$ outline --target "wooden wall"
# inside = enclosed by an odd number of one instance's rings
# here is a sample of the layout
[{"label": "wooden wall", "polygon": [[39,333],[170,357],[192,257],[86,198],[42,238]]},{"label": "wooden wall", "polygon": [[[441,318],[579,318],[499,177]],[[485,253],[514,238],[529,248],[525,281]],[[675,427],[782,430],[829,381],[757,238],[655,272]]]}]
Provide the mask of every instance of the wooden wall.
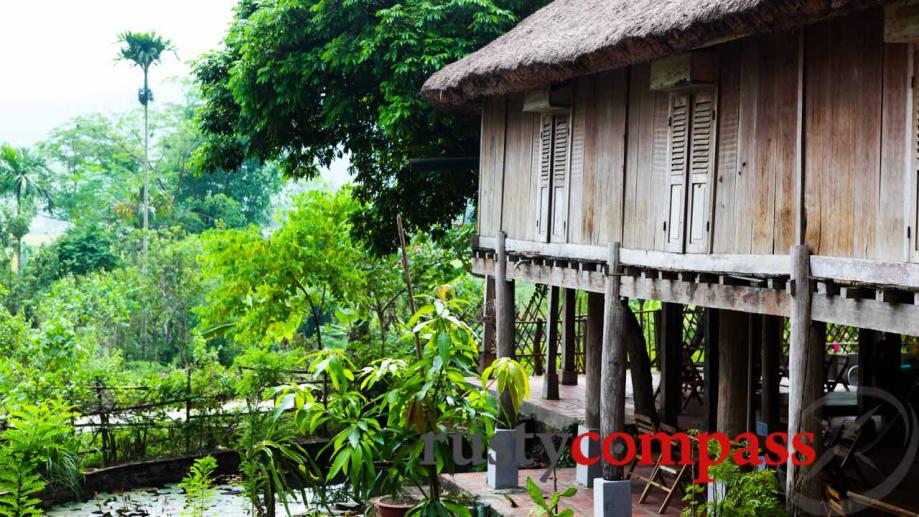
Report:
[{"label": "wooden wall", "polygon": [[478,226],[480,235],[492,237],[501,227],[501,218],[504,172],[505,130],[507,107],[505,98],[496,98],[487,100],[483,107],[480,154],[480,165],[479,190],[477,210]]},{"label": "wooden wall", "polygon": [[806,239],[815,254],[897,261],[906,260],[904,216],[906,133],[905,129],[908,91],[907,54],[905,45],[884,45],[881,11],[855,15],[812,27],[806,31],[806,71],[805,124],[806,130],[805,193]]},{"label": "wooden wall", "polygon": [[795,31],[767,36],[750,38],[725,45],[720,49],[721,73],[719,85],[718,153],[712,239],[713,253],[758,254],[786,254],[795,237],[794,229],[796,190],[795,181],[797,125],[798,35]]},{"label": "wooden wall", "polygon": [[622,204],[615,201],[622,198],[626,111],[625,99],[627,92],[627,71],[620,70],[609,73],[580,79],[576,82],[573,112],[569,224],[569,242],[588,244],[603,244],[620,238],[622,221]]},{"label": "wooden wall", "polygon": [[[909,65],[911,58],[906,45],[884,44],[881,10],[873,10],[792,31],[743,39],[717,46],[721,72],[717,88],[717,151],[711,212],[711,252],[723,254],[786,254],[796,240],[798,144],[800,140],[804,155],[805,237],[814,254],[896,261],[907,261],[906,221],[910,211],[908,197],[910,104]],[[648,64],[577,79],[573,85],[567,242],[600,245],[615,239],[632,249],[664,250],[666,210],[665,187],[668,164],[669,93],[650,91]],[[502,226],[510,238],[536,240],[537,208],[535,201],[539,163],[538,145],[539,115],[522,111],[522,96],[491,99],[484,105],[479,206],[480,235],[491,237]],[[798,107],[801,70],[803,111]]]}]

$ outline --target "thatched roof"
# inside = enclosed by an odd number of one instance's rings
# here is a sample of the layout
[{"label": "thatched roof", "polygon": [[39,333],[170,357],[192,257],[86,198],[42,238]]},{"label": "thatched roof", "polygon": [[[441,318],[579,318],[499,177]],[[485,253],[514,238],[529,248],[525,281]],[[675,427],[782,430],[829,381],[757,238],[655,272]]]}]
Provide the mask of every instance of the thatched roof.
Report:
[{"label": "thatched roof", "polygon": [[817,21],[835,15],[875,6],[885,0],[556,0],[521,22],[513,29],[479,50],[447,66],[429,78],[423,87],[422,94],[433,103],[443,106],[464,106],[489,96],[525,91],[574,77],[650,60],[685,51],[720,40],[785,29]]}]

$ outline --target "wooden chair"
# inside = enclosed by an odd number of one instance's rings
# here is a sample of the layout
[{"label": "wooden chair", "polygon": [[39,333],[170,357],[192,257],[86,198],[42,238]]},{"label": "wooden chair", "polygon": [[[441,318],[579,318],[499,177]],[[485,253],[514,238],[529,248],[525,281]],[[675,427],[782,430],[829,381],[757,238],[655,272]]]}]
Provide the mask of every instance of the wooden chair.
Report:
[{"label": "wooden chair", "polygon": [[858,462],[854,460],[855,456],[860,454],[858,448],[862,442],[862,425],[875,413],[876,407],[862,415],[857,421],[844,424],[837,429],[827,446],[835,455],[830,467],[834,470],[836,482],[844,487],[848,484],[845,473],[851,464],[862,483],[871,485]]},{"label": "wooden chair", "polygon": [[827,517],[832,517],[836,516],[843,517],[848,517],[848,513],[846,509],[845,503],[841,496],[840,492],[829,485],[825,485],[824,501],[827,512]]},{"label": "wooden chair", "polygon": [[[687,465],[663,465],[661,456],[657,460],[650,476],[646,478],[640,475],[637,477],[646,483],[638,502],[643,505],[652,489],[658,489],[665,493],[666,495],[658,511],[659,515],[664,513],[678,490],[683,492],[685,484],[691,482],[693,468],[695,461],[694,457]],[[674,428],[663,423],[659,429],[671,436],[670,444],[674,460],[681,459],[681,442],[671,437],[678,431]],[[669,486],[667,480],[668,476],[671,480]],[[693,442],[690,454],[695,447]]]},{"label": "wooden chair", "polygon": [[[635,413],[634,416],[635,423],[638,435],[645,434],[652,434],[658,432],[658,428],[653,419],[646,415]],[[639,454],[636,454],[629,466],[628,470],[625,474],[625,479],[630,479],[639,461]]]}]

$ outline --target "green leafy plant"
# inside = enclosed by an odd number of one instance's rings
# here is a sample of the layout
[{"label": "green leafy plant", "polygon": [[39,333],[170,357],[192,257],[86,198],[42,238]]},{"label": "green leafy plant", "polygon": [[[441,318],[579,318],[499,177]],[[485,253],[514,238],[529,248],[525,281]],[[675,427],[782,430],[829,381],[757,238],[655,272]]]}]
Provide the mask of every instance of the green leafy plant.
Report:
[{"label": "green leafy plant", "polygon": [[545,495],[534,481],[528,477],[527,480],[527,490],[532,500],[537,507],[530,511],[530,516],[561,517],[574,517],[574,511],[569,508],[558,512],[558,505],[562,497],[573,497],[576,493],[576,487],[568,487],[565,491],[552,493],[547,500]]},{"label": "green leafy plant", "polygon": [[425,465],[425,436],[449,433],[461,429],[484,436],[493,427],[494,407],[486,392],[465,381],[475,374],[477,348],[474,336],[469,327],[455,316],[462,302],[449,296],[449,288],[443,288],[438,297],[419,309],[405,325],[406,330],[401,339],[404,351],[415,350],[415,338],[422,345],[421,354],[413,359],[384,358],[374,362],[356,375],[344,350],[325,350],[314,355],[310,370],[315,376],[326,375],[333,387],[327,402],[317,401],[312,390],[293,387],[279,401],[279,407],[291,405],[297,409],[295,418],[305,433],[314,433],[323,425],[336,433],[328,447],[332,456],[332,465],[327,475],[329,482],[341,473],[346,474],[356,498],[364,502],[374,495],[386,495],[399,499],[405,485],[415,486],[424,496],[411,511],[410,515],[468,515],[468,508],[457,501],[442,496],[439,478],[441,473],[455,471],[451,447],[443,442],[434,442],[433,465]]},{"label": "green leafy plant", "polygon": [[[786,515],[783,503],[778,494],[780,489],[775,472],[768,469],[761,470],[754,468],[738,466],[733,460],[734,452],[729,455],[730,460],[712,466],[709,471],[714,482],[720,485],[719,496],[699,506],[698,501],[707,497],[706,491],[707,485],[694,483],[687,487],[683,500],[688,504],[681,514],[686,517],[703,514],[720,517],[748,517],[752,516],[781,517]],[[720,453],[720,444],[715,440],[711,440],[708,445],[709,453],[717,457]]]},{"label": "green leafy plant", "polygon": [[43,515],[40,508],[41,500],[35,496],[46,487],[38,471],[38,467],[34,461],[26,458],[23,454],[3,450],[0,454],[0,516],[7,517],[27,517]]},{"label": "green leafy plant", "polygon": [[483,371],[481,377],[483,388],[487,388],[490,381],[496,381],[496,392],[501,396],[506,397],[513,409],[513,414],[501,414],[502,424],[506,425],[508,429],[513,429],[517,423],[517,417],[523,400],[530,396],[529,378],[525,368],[512,358],[503,357],[497,359]]},{"label": "green leafy plant", "polygon": [[26,404],[8,410],[7,428],[0,436],[3,443],[0,453],[4,454],[12,461],[16,461],[35,469],[45,482],[77,491],[79,484],[79,466],[78,443],[69,420],[75,416],[69,405],[63,402],[51,400],[35,405]]},{"label": "green leafy plant", "polygon": [[303,488],[312,484],[319,478],[319,468],[314,461],[297,441],[296,429],[290,420],[279,414],[265,414],[249,406],[245,423],[237,444],[237,449],[240,455],[240,472],[243,477],[243,486],[245,493],[251,504],[254,514],[260,517],[275,517],[277,503],[281,504],[289,516],[289,502],[291,494],[299,488],[300,496],[305,502],[306,494]]},{"label": "green leafy plant", "polygon": [[214,473],[218,467],[216,459],[212,456],[206,456],[196,460],[179,485],[186,493],[186,501],[184,515],[191,517],[204,517],[205,511],[210,505],[215,493],[214,484]]}]

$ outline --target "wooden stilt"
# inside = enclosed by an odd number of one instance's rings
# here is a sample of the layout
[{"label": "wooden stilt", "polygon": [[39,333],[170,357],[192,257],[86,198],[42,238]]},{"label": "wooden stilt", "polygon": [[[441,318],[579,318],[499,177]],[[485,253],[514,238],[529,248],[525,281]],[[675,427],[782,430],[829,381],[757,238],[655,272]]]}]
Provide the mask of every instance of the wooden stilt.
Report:
[{"label": "wooden stilt", "polygon": [[586,388],[585,405],[585,427],[592,429],[599,429],[600,425],[601,371],[603,340],[604,310],[603,294],[598,293],[588,293],[585,350]]},{"label": "wooden stilt", "polygon": [[713,433],[717,428],[717,409],[719,374],[719,311],[712,309],[705,309],[703,313],[704,322],[704,390],[706,414],[706,430]]},{"label": "wooden stilt", "polygon": [[720,327],[718,348],[719,374],[717,408],[717,430],[732,436],[745,432],[748,426],[747,413],[744,409],[747,404],[748,373],[749,329],[751,315],[741,312],[721,310],[719,316]]},{"label": "wooden stilt", "polygon": [[760,408],[760,420],[766,424],[768,432],[773,432],[779,426],[780,398],[779,390],[780,378],[780,362],[783,332],[785,323],[783,318],[775,316],[764,316],[763,321],[761,348],[761,379],[762,377]]},{"label": "wooden stilt", "polygon": [[[902,336],[896,334],[884,333],[883,338],[878,344],[877,348],[875,368],[876,386],[881,389],[897,397],[901,394],[900,384],[902,353],[901,355],[902,341]],[[885,404],[880,411],[885,418],[892,418],[896,413],[895,408],[889,404]]]},{"label": "wooden stilt", "polygon": [[880,332],[869,329],[858,329],[858,367],[857,371],[858,381],[857,397],[859,414],[863,414],[869,408],[868,404],[870,400],[865,396],[865,391],[861,387],[876,387],[876,366],[875,368],[877,348],[882,336]]},{"label": "wooden stilt", "polygon": [[648,416],[657,423],[657,417],[654,399],[654,392],[653,379],[651,371],[651,363],[648,353],[643,331],[637,318],[624,301],[622,305],[623,323],[623,337],[625,341],[630,375],[632,381],[634,408],[636,413]]},{"label": "wooden stilt", "polygon": [[575,362],[576,344],[576,319],[577,291],[573,289],[565,289],[563,294],[562,309],[562,368],[560,382],[565,385],[577,385],[578,381],[577,371]]},{"label": "wooden stilt", "polygon": [[480,355],[479,372],[484,371],[484,369],[491,365],[495,358],[496,354],[496,327],[495,314],[496,310],[495,297],[495,277],[489,274],[485,279],[484,298],[482,313],[483,326],[482,341],[482,349]]},{"label": "wooden stilt", "polygon": [[[619,268],[619,242],[610,244],[608,267],[609,273],[606,279],[604,307],[604,327],[603,334],[601,382],[601,436],[607,436],[613,433],[624,431],[625,409],[625,391],[626,351],[623,333],[623,308],[619,298],[620,289]],[[603,475],[606,480],[621,480],[623,476],[623,469],[604,462]]]},{"label": "wooden stilt", "polygon": [[[506,279],[506,272],[507,260],[505,244],[505,235],[503,231],[498,231],[496,241],[495,282],[495,295],[496,345],[498,357],[514,357],[515,320],[514,299],[514,283]],[[510,418],[503,421],[516,421],[509,395],[503,392],[499,397],[502,414]]]},{"label": "wooden stilt", "polygon": [[542,397],[546,400],[558,400],[559,396],[559,389],[558,391],[559,380],[557,371],[558,357],[558,331],[559,287],[552,286],[549,291],[548,308],[546,328],[546,361]]},{"label": "wooden stilt", "polygon": [[762,343],[762,338],[763,316],[759,314],[751,314],[749,320],[749,332],[748,345],[746,357],[747,361],[747,373],[746,378],[747,382],[746,399],[747,432],[755,432],[756,428],[756,418],[757,406],[756,391],[760,384],[760,376],[759,365]]},{"label": "wooden stilt", "polygon": [[683,360],[682,356],[683,340],[683,306],[678,304],[665,303],[661,305],[660,349],[661,387],[661,418],[662,422],[675,426],[677,425],[677,417],[681,409],[682,393],[682,372]]},{"label": "wooden stilt", "polygon": [[[803,432],[813,433],[815,438],[814,448],[818,450],[819,457],[821,410],[814,404],[823,392],[824,382],[825,324],[812,322],[811,314],[810,253],[806,245],[796,245],[791,249],[792,276],[795,286],[791,310],[791,333],[789,353],[789,376],[790,390],[789,399],[788,432],[790,437]],[[819,501],[819,485],[815,477],[807,478],[807,466],[795,466],[790,455],[787,465],[786,492],[786,506],[790,516],[803,514],[808,511],[800,506],[807,500]],[[788,449],[793,453],[793,446]]]}]

